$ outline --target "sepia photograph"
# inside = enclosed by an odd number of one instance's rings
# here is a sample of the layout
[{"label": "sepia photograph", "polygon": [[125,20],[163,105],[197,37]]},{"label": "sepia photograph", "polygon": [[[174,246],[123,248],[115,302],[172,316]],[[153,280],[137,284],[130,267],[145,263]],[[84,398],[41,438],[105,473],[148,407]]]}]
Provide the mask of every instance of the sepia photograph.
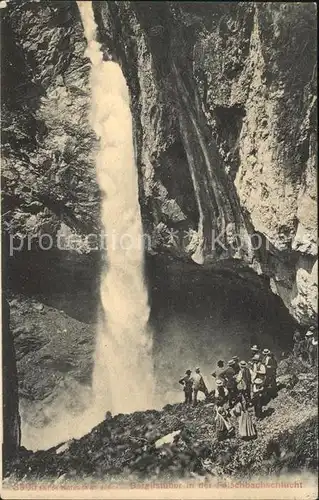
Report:
[{"label": "sepia photograph", "polygon": [[314,2],[62,0],[0,0],[1,32],[1,375],[1,499],[185,499],[316,500],[318,490],[318,391],[317,42],[317,8]]}]

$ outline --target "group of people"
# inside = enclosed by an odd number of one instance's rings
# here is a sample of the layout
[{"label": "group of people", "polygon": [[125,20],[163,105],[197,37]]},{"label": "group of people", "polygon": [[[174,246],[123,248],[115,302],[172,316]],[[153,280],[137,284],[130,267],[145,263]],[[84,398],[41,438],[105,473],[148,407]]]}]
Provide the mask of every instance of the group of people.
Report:
[{"label": "group of people", "polygon": [[318,341],[315,337],[315,327],[311,326],[308,330],[304,336],[297,328],[294,333],[293,340],[294,344],[293,351],[294,355],[301,360],[307,362],[312,366],[316,365],[318,358]]},{"label": "group of people", "polygon": [[277,362],[273,353],[267,347],[261,351],[258,346],[251,346],[252,357],[248,362],[239,360],[238,356],[234,356],[228,362],[226,366],[223,360],[218,361],[216,370],[211,374],[216,380],[216,390],[209,392],[199,368],[197,367],[193,375],[191,370],[187,370],[185,376],[178,381],[183,387],[186,404],[197,404],[197,396],[199,391],[204,393],[206,400],[213,400],[216,406],[217,438],[222,439],[235,430],[229,420],[230,415],[239,416],[239,433],[242,438],[252,438],[256,436],[256,430],[248,412],[249,405],[253,407],[257,420],[262,419],[262,408],[266,400],[276,396],[277,392],[276,376],[277,372]]},{"label": "group of people", "polygon": [[[218,360],[216,369],[212,374],[216,382],[216,389],[209,392],[198,366],[193,374],[191,370],[186,371],[185,376],[178,381],[183,387],[186,404],[197,404],[198,391],[205,395],[207,401],[214,401],[216,410],[216,427],[218,439],[224,439],[235,431],[230,417],[239,417],[239,435],[244,439],[251,439],[257,436],[256,428],[249,413],[248,408],[253,406],[256,419],[261,420],[263,413],[263,407],[269,400],[277,395],[277,362],[273,353],[267,348],[262,350],[255,344],[251,349],[252,355],[249,361],[239,360],[238,356],[234,356],[226,363],[222,360]],[[294,333],[293,340],[294,344],[293,351],[294,356],[307,363],[312,367],[317,364],[318,356],[318,341],[315,337],[315,327],[311,326],[303,336],[298,329]]]},{"label": "group of people", "polygon": [[186,370],[184,377],[179,380],[179,384],[183,385],[185,397],[185,404],[192,404],[197,405],[197,398],[198,392],[202,392],[205,394],[206,400],[209,396],[209,392],[206,385],[202,375],[198,366],[193,375],[191,370]]}]

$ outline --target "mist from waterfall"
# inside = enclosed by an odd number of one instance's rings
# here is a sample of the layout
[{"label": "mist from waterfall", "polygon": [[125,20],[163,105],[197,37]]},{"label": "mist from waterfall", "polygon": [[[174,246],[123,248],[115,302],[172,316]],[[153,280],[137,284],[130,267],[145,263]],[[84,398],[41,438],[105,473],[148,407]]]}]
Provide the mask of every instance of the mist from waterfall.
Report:
[{"label": "mist from waterfall", "polygon": [[91,61],[90,83],[91,97],[90,123],[99,141],[96,159],[96,174],[101,193],[101,221],[106,240],[106,254],[107,268],[101,278],[101,301],[103,309],[97,333],[92,382],[92,389],[71,379],[66,390],[58,391],[44,409],[43,414],[48,423],[43,426],[30,424],[25,415],[26,411],[20,404],[22,415],[22,445],[33,450],[45,449],[74,438],[79,439],[103,420],[107,411],[116,414],[148,409],[155,407],[152,347],[152,335],[148,328],[149,311],[147,290],[144,280],[144,242],[138,194],[138,178],[133,143],[132,120],[129,91],[120,66],[112,61],[104,61],[100,46],[96,39],[96,28],[92,5],[90,1],[77,1],[87,42],[86,55]]},{"label": "mist from waterfall", "polygon": [[93,389],[96,409],[102,418],[108,409],[113,414],[153,408],[153,371],[151,351],[151,336],[147,326],[149,316],[148,295],[144,280],[144,255],[143,234],[138,194],[138,180],[133,143],[132,120],[129,91],[120,66],[112,61],[104,61],[100,46],[96,39],[96,26],[91,2],[78,1],[78,6],[80,11],[88,46],[85,55],[91,59],[90,83],[92,98],[90,122],[99,140],[99,149],[96,159],[96,170],[98,183],[102,194],[101,211],[101,219],[107,242],[107,269],[101,280],[101,299],[104,315],[101,319],[97,337],[93,378]]}]

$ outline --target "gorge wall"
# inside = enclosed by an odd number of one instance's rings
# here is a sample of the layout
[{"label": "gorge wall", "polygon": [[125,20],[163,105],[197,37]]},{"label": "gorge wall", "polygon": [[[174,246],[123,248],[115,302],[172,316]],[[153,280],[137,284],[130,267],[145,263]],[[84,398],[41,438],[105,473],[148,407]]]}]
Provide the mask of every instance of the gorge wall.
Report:
[{"label": "gorge wall", "polygon": [[[294,321],[304,328],[317,322],[316,106],[316,14],[314,4],[162,2],[94,2],[94,11],[104,55],[120,62],[131,91],[136,156],[139,173],[139,193],[146,243],[147,263],[155,338],[155,362],[168,379],[165,389],[184,369],[183,363],[195,364],[199,358],[207,375],[216,356],[231,356],[236,348],[243,357],[250,342],[264,342],[278,354],[289,346]],[[90,63],[84,56],[86,41],[75,1],[11,0],[1,9],[3,42],[1,46],[3,282],[8,294],[11,315],[4,313],[4,367],[9,367],[3,393],[15,395],[7,400],[8,447],[14,452],[20,441],[17,390],[18,383],[23,435],[39,441],[43,428],[61,417],[61,410],[83,412],[91,381],[101,259],[100,193],[96,182],[95,161],[97,142],[88,120],[90,103],[89,75]],[[18,382],[16,378],[11,331],[17,352]],[[167,393],[168,402],[177,394]]]},{"label": "gorge wall", "polygon": [[[261,276],[264,286],[280,297],[292,316],[302,325],[315,324],[317,311],[316,156],[316,28],[314,4],[150,2],[96,2],[93,7],[104,52],[120,62],[131,90],[140,193],[144,230],[151,240],[148,253],[169,255],[178,261],[193,260],[204,269],[224,269],[253,280]],[[89,253],[97,241],[84,236],[100,232],[99,197],[94,168],[96,140],[88,122],[89,92],[88,86],[89,60],[84,58],[85,42],[81,23],[75,2],[25,1],[10,0],[2,11],[4,39],[2,61],[3,220],[6,238],[19,248],[23,237],[29,236],[29,246],[36,253],[41,235],[79,235],[78,252]]]},{"label": "gorge wall", "polygon": [[10,308],[8,302],[2,294],[2,337],[3,341],[2,358],[3,376],[2,374],[3,392],[3,405],[2,409],[3,421],[3,431],[2,452],[9,460],[16,454],[21,441],[20,418],[18,404],[18,384],[17,371],[15,359],[15,353],[14,342],[10,326]]}]

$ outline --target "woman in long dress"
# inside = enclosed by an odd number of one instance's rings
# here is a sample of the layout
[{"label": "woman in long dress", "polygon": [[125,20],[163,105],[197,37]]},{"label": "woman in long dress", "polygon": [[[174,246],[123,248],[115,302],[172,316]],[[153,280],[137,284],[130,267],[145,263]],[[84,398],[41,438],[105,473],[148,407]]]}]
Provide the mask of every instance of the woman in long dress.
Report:
[{"label": "woman in long dress", "polygon": [[242,439],[247,440],[253,439],[257,437],[257,433],[256,428],[248,411],[247,405],[245,399],[241,396],[237,401],[235,407],[231,410],[231,414],[236,417],[238,417],[239,423],[239,435]]}]

